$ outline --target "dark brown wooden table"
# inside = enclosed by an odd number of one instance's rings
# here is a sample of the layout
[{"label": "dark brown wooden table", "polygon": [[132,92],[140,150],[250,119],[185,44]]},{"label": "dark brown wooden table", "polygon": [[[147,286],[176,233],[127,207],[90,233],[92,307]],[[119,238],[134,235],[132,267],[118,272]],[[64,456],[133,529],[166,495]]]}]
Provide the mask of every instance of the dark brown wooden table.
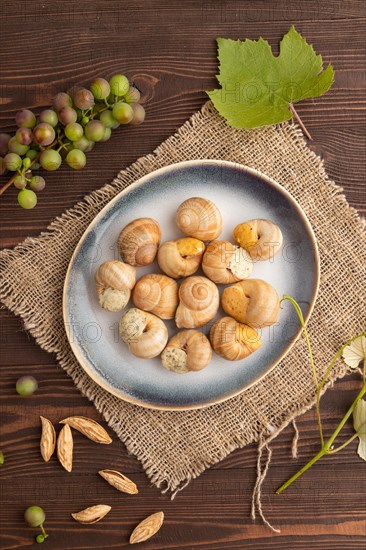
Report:
[{"label": "dark brown wooden table", "polygon": [[[54,94],[76,83],[88,83],[92,77],[124,72],[142,88],[147,106],[147,119],[143,127],[118,130],[109,143],[95,146],[85,169],[77,173],[65,168],[47,176],[48,183],[34,211],[24,211],[16,205],[16,190],[12,187],[1,199],[1,246],[10,248],[29,235],[36,236],[56,216],[88,192],[110,181],[119,169],[152,150],[179,127],[206,99],[204,90],[214,87],[217,68],[215,38],[219,36],[238,38],[265,36],[277,52],[279,39],[293,23],[336,70],[336,84],[324,98],[305,101],[297,108],[314,139],[311,147],[324,157],[328,174],[343,187],[350,204],[364,214],[366,205],[365,186],[365,6],[363,0],[252,1],[100,0],[3,0],[0,7],[1,43],[1,131],[13,131],[15,112],[21,108],[41,109],[49,105]],[[255,478],[256,448],[252,446],[236,452],[189,485],[173,502],[150,485],[139,463],[129,455],[117,437],[109,447],[98,446],[76,434],[74,472],[68,476],[54,460],[46,466],[39,456],[39,414],[56,419],[76,413],[101,420],[92,404],[82,397],[52,356],[41,350],[23,329],[20,321],[4,309],[1,313],[1,446],[7,461],[1,469],[1,549],[16,549],[32,546],[34,530],[27,528],[22,519],[23,510],[34,502],[46,508],[49,537],[44,548],[68,550],[125,548],[133,525],[147,515],[162,508],[167,518],[159,535],[140,548],[159,549],[270,549],[340,550],[365,548],[366,538],[365,464],[356,456],[356,442],[342,452],[319,463],[283,496],[276,496],[273,491],[313,455],[319,442],[313,410],[299,419],[299,459],[291,460],[291,426],[273,443],[273,461],[263,489],[263,505],[269,520],[283,531],[276,536],[259,522],[250,520],[250,498]],[[338,383],[324,398],[323,407],[327,431],[344,414],[360,381],[355,376]],[[107,461],[135,479],[140,488],[140,495],[130,498],[113,491],[107,484],[96,482],[95,471],[104,467]],[[110,503],[114,510],[102,523],[83,527],[72,520],[69,513],[103,501]],[[33,374],[41,387],[33,397],[22,399],[14,391],[15,380],[23,374]]]}]

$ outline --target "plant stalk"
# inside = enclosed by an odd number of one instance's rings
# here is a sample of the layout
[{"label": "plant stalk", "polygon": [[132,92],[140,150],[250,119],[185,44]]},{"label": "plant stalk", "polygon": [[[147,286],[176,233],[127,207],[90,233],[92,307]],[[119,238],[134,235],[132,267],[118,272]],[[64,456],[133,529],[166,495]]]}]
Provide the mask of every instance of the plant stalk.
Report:
[{"label": "plant stalk", "polygon": [[294,103],[289,103],[289,107],[295,119],[296,119],[300,126],[302,130],[305,135],[309,140],[313,140],[312,136],[311,135],[305,126],[303,122],[297,112],[293,104]]}]

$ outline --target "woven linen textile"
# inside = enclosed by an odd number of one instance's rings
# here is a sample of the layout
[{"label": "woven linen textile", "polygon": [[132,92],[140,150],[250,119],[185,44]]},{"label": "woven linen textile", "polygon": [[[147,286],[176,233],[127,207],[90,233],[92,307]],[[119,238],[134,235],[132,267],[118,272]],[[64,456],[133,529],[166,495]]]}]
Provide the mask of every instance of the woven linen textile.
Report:
[{"label": "woven linen textile", "polygon": [[[120,191],[139,178],[163,166],[191,159],[222,159],[244,164],[264,172],[282,184],[298,201],[310,220],[318,241],[321,259],[321,287],[309,325],[317,368],[321,374],[340,345],[364,328],[366,315],[364,296],[365,285],[366,245],[364,224],[354,209],[350,208],[341,192],[327,177],[321,161],[307,146],[298,127],[291,123],[248,131],[229,128],[209,102],[152,154],[140,159],[117,176],[111,183],[94,192],[52,222],[48,229],[37,238],[28,238],[13,250],[5,250],[1,253],[0,300],[12,311],[23,319],[25,329],[31,333],[42,348],[55,354],[60,365],[72,378],[79,389],[92,401],[132,454],[139,459],[152,482],[163,490],[175,491],[236,449],[252,442],[262,442],[275,435],[296,416],[314,403],[315,391],[305,343],[301,338],[276,368],[260,382],[240,395],[223,403],[195,411],[173,412],[150,410],[124,402],[103,390],[90,379],[79,365],[69,346],[62,319],[62,297],[64,277],[74,248],[85,229],[99,211]],[[348,372],[347,367],[339,361],[330,378],[330,384]]]}]

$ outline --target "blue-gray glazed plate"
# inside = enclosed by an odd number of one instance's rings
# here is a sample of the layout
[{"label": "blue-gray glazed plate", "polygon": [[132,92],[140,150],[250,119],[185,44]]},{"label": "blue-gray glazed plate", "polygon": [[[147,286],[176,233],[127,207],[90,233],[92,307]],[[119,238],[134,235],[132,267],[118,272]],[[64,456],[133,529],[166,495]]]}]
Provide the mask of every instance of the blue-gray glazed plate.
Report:
[{"label": "blue-gray glazed plate", "polygon": [[[214,354],[211,364],[204,370],[181,375],[165,370],[158,359],[142,360],[132,356],[118,335],[118,320],[122,314],[107,312],[99,306],[95,290],[94,275],[98,265],[109,259],[118,259],[117,239],[121,230],[129,221],[139,217],[154,217],[162,227],[163,241],[181,237],[175,223],[175,216],[178,205],[187,198],[197,196],[208,198],[219,207],[223,218],[223,231],[220,238],[231,240],[233,228],[239,223],[254,218],[267,218],[280,226],[284,237],[282,250],[270,261],[255,262],[252,277],[264,279],[276,289],[279,295],[288,294],[295,298],[301,305],[305,319],[309,318],[316,298],[319,281],[319,259],[314,233],[304,213],[293,197],[278,183],[253,169],[230,162],[214,160],[199,160],[179,163],[157,170],[134,183],[112,200],[95,218],[83,235],[71,259],[64,286],[64,320],[71,347],[80,364],[95,382],[114,395],[129,402],[150,408],[170,410],[182,410],[198,408],[223,401],[238,394],[264,377],[288,352],[300,334],[299,322],[291,305],[285,302],[277,324],[261,330],[262,347],[243,361],[229,362]],[[138,277],[148,272],[159,271],[156,262],[150,266],[138,269]],[[174,321],[168,321],[169,333],[174,334]],[[210,327],[203,327],[207,335]],[[221,309],[217,317],[224,315]]]}]

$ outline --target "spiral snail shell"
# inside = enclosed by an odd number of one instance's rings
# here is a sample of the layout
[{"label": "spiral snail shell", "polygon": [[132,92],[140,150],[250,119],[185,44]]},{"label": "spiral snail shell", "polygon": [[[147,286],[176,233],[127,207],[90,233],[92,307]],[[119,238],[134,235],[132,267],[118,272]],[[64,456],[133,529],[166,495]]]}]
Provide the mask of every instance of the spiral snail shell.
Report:
[{"label": "spiral snail shell", "polygon": [[198,197],[194,197],[186,200],[178,207],[176,219],[177,226],[185,234],[203,241],[213,240],[219,236],[222,230],[222,218],[220,212],[213,202],[207,199]]},{"label": "spiral snail shell", "polygon": [[230,317],[224,317],[217,320],[212,327],[210,333],[210,340],[213,348],[216,353],[226,359],[232,361],[240,360],[248,356],[255,351],[261,346],[261,340],[256,330],[251,327],[241,323]]},{"label": "spiral snail shell", "polygon": [[162,244],[159,249],[157,259],[159,266],[165,273],[171,277],[176,278],[186,277],[191,275],[196,272],[200,265],[205,246],[203,242],[197,239],[191,237],[187,237],[172,241],[168,241]]},{"label": "spiral snail shell", "polygon": [[168,340],[168,331],[163,321],[154,315],[136,308],[131,308],[122,316],[119,322],[119,332],[122,339],[128,346],[131,353],[138,357],[147,359],[158,356],[164,349]]},{"label": "spiral snail shell", "polygon": [[228,241],[218,240],[210,242],[207,247],[202,260],[202,268],[206,276],[216,283],[229,284],[241,280],[250,276],[253,269],[253,263],[248,253],[243,248],[234,245]]},{"label": "spiral snail shell", "polygon": [[122,230],[119,236],[118,245],[122,259],[127,263],[134,266],[144,266],[153,262],[157,253],[161,238],[161,230],[158,222],[151,218],[139,218],[126,225]]},{"label": "spiral snail shell", "polygon": [[219,306],[219,293],[215,284],[205,277],[199,276],[192,276],[183,281],[179,289],[179,304],[176,313],[175,320],[178,328],[195,328],[201,326],[210,321],[215,317]]},{"label": "spiral snail shell", "polygon": [[137,308],[147,311],[156,315],[163,319],[173,319],[178,305],[178,285],[176,281],[166,275],[160,274],[148,274],[141,277],[137,282],[133,290],[132,297],[134,303]]},{"label": "spiral snail shell", "polygon": [[100,305],[106,310],[114,312],[122,310],[127,304],[130,298],[130,290],[134,287],[136,280],[136,271],[134,267],[116,260],[107,261],[100,265],[95,275],[96,288]]},{"label": "spiral snail shell", "polygon": [[278,320],[280,302],[276,290],[268,283],[259,279],[247,279],[224,289],[221,302],[224,311],[238,321],[257,328],[272,325]]},{"label": "spiral snail shell", "polygon": [[174,335],[169,341],[161,356],[162,364],[166,369],[182,374],[192,371],[199,371],[206,367],[210,362],[212,355],[212,349],[208,339],[202,332],[195,330],[183,330]]},{"label": "spiral snail shell", "polygon": [[248,252],[252,259],[257,260],[264,260],[271,259],[278,253],[282,246],[283,238],[282,233],[279,227],[271,221],[263,219],[255,219],[237,225],[234,230],[234,238],[236,243]]}]

